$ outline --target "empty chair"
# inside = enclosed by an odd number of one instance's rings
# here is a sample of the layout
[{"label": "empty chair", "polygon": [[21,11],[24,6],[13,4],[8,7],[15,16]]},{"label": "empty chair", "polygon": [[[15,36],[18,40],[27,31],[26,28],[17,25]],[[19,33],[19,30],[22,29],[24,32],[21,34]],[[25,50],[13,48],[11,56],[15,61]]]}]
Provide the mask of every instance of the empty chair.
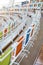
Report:
[{"label": "empty chair", "polygon": [[18,44],[16,48],[16,55],[15,53],[16,57],[21,50],[22,48],[22,43],[24,39],[22,35],[17,41],[17,45]]},{"label": "empty chair", "polygon": [[26,34],[26,35],[25,46],[27,44],[29,40],[30,34]]}]

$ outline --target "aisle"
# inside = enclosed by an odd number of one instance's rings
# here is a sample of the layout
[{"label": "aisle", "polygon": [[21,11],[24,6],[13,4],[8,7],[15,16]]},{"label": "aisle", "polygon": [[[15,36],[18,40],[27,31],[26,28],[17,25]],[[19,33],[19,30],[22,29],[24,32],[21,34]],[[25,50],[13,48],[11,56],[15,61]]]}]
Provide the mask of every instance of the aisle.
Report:
[{"label": "aisle", "polygon": [[35,65],[43,65],[43,47],[42,45],[40,52],[36,61]]}]

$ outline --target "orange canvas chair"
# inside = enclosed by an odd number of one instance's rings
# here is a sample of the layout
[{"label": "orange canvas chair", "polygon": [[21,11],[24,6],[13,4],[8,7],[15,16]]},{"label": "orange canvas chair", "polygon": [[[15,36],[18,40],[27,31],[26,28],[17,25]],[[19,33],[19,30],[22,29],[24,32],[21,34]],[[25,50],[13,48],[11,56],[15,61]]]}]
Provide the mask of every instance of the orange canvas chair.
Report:
[{"label": "orange canvas chair", "polygon": [[16,57],[21,50],[22,48],[22,43],[24,39],[24,37],[22,35],[17,41],[18,44],[16,48]]}]

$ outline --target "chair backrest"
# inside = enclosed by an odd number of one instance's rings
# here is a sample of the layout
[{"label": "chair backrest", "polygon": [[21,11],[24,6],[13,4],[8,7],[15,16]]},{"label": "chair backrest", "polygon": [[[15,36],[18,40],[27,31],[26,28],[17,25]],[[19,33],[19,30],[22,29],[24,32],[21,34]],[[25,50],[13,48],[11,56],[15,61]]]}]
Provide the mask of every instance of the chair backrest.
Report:
[{"label": "chair backrest", "polygon": [[28,42],[32,36],[34,32],[34,26],[36,25],[32,25],[27,31],[25,35],[25,42],[24,42],[26,46],[28,43]]},{"label": "chair backrest", "polygon": [[26,32],[28,33],[32,30],[30,29]]},{"label": "chair backrest", "polygon": [[33,28],[30,34],[30,36],[31,38],[34,32],[34,28]]},{"label": "chair backrest", "polygon": [[26,45],[30,37],[30,34],[26,34],[26,36],[25,45]]},{"label": "chair backrest", "polygon": [[16,50],[16,57],[21,50],[22,48],[22,43],[24,39],[22,35],[17,41],[18,43]]},{"label": "chair backrest", "polygon": [[19,43],[16,49],[16,57],[21,50],[22,48],[22,43],[23,42]]}]

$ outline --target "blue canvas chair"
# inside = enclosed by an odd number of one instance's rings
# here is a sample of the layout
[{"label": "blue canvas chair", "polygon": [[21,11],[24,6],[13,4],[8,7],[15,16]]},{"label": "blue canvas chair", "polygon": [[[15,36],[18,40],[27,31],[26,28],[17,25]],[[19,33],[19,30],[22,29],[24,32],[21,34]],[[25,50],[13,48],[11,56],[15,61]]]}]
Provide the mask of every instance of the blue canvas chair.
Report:
[{"label": "blue canvas chair", "polygon": [[27,44],[29,40],[30,34],[26,34],[26,35],[25,46]]}]

